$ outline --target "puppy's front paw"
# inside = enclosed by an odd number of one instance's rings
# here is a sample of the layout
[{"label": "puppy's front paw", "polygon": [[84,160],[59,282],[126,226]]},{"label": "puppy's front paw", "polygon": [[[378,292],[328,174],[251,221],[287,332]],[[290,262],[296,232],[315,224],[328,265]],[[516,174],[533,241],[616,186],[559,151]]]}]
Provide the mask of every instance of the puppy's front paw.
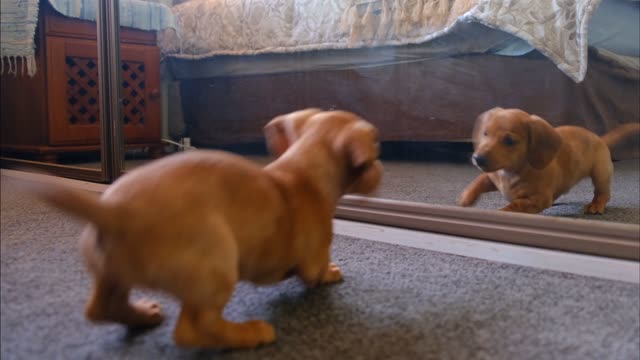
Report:
[{"label": "puppy's front paw", "polygon": [[329,263],[327,271],[324,273],[322,278],[320,282],[323,284],[327,284],[334,283],[342,281],[343,278],[342,273],[339,267],[334,263]]},{"label": "puppy's front paw", "polygon": [[536,214],[551,206],[551,201],[546,201],[538,199],[532,199],[525,198],[521,199],[516,199],[506,206],[501,209],[501,211],[514,212]]},{"label": "puppy's front paw", "polygon": [[529,207],[525,206],[522,205],[524,204],[518,203],[511,203],[506,206],[500,209],[500,211],[510,212],[527,213],[534,213],[536,212],[529,211]]},{"label": "puppy's front paw", "polygon": [[476,201],[477,200],[477,196],[471,191],[466,190],[458,197],[457,202],[459,206],[466,207],[473,205]]},{"label": "puppy's front paw", "polygon": [[600,215],[604,214],[605,210],[605,206],[606,205],[593,202],[588,204],[584,207],[584,213],[587,214],[596,215]]}]

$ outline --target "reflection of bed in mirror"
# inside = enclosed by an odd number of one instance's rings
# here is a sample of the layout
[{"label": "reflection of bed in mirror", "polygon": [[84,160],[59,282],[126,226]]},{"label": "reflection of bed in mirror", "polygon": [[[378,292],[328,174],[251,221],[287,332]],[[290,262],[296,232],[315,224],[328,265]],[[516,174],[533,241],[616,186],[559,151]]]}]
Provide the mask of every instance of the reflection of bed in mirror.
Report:
[{"label": "reflection of bed in mirror", "polygon": [[[449,4],[449,18],[441,23],[424,21],[431,29],[420,29],[419,17],[405,16],[402,9],[393,14],[393,4],[422,2],[366,1],[330,1],[326,7],[346,6],[333,25],[344,29],[320,34],[314,50],[310,45],[309,34],[300,35],[300,8],[283,9],[285,20],[271,17],[273,9],[238,12],[218,6],[216,1],[190,0],[173,8],[181,27],[180,39],[167,34],[160,41],[171,74],[180,84],[183,122],[174,116],[170,122],[171,135],[177,138],[188,135],[195,146],[214,147],[258,143],[263,139],[262,127],[272,116],[305,107],[343,108],[360,114],[379,127],[381,140],[392,144],[468,142],[476,115],[493,106],[517,107],[541,116],[554,125],[579,125],[601,134],[622,123],[639,121],[640,113],[638,3],[626,0],[607,0],[592,14],[586,0],[549,16],[540,8],[527,12],[535,23],[517,20],[524,12],[514,6],[506,11],[516,19],[515,26],[503,12],[499,15],[492,9],[477,9],[474,1],[440,1]],[[415,195],[424,192],[424,183],[414,174],[395,192],[386,187],[380,195],[400,199],[452,204],[455,199]],[[638,159],[638,142],[614,150],[615,159]],[[323,8],[322,21],[306,26],[326,31],[332,12]],[[619,163],[620,171],[637,180],[637,167]],[[474,176],[475,170],[463,164],[461,187]],[[401,181],[403,170],[388,171],[387,181]],[[518,36],[482,25],[478,22],[515,32]],[[279,21],[287,24],[286,32],[274,27]],[[618,206],[638,208],[638,200]],[[210,24],[204,26],[201,17],[208,17]],[[389,18],[392,24],[385,28],[382,24]],[[261,27],[267,34],[251,32]],[[260,11],[268,16],[255,20]],[[280,47],[267,47],[279,41]],[[542,26],[547,34],[537,33]],[[379,35],[384,27],[387,37]],[[284,34],[295,40],[279,38]],[[234,24],[243,30],[234,32]],[[398,150],[388,146],[382,149]]]}]

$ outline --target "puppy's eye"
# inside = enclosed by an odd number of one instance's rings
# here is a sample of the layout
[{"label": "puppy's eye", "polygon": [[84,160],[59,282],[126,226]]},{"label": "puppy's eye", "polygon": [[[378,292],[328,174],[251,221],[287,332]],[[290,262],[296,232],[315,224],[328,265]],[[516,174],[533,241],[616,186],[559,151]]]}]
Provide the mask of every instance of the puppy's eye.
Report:
[{"label": "puppy's eye", "polygon": [[516,142],[513,138],[509,136],[505,136],[503,140],[503,143],[508,146],[512,146],[516,144]]},{"label": "puppy's eye", "polygon": [[486,136],[484,137],[488,136],[488,132],[486,131],[484,131],[483,136]]}]

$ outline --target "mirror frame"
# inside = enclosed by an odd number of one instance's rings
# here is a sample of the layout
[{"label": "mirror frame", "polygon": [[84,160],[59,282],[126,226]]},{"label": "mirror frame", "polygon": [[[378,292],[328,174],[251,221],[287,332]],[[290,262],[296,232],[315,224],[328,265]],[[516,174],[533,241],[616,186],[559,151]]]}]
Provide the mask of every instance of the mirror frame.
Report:
[{"label": "mirror frame", "polygon": [[345,196],[340,202],[335,214],[336,218],[342,219],[466,237],[529,246],[631,260],[640,261],[640,225],[556,217],[481,209],[419,203],[376,198],[353,196]]}]

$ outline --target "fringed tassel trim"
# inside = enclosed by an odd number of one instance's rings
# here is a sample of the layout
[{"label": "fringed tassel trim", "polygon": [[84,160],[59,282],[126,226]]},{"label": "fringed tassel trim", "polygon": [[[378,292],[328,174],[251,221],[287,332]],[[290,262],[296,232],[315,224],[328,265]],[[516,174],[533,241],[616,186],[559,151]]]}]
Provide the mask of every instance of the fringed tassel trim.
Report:
[{"label": "fringed tassel trim", "polygon": [[11,56],[5,55],[0,58],[0,75],[4,75],[6,70],[7,75],[21,76],[28,75],[29,77],[33,77],[37,71],[37,67],[36,63],[35,56],[31,55],[27,56]]}]

